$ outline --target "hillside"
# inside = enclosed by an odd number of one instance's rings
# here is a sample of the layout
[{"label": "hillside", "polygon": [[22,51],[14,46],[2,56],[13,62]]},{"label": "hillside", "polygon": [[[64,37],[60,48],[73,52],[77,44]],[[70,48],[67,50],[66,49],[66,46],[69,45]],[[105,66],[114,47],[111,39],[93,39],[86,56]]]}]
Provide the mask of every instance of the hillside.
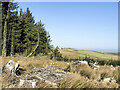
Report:
[{"label": "hillside", "polygon": [[93,51],[85,50],[81,50],[70,48],[66,48],[64,49],[59,49],[60,53],[62,53],[63,57],[67,56],[69,58],[76,58],[88,56],[93,58],[96,59],[96,58],[108,60],[110,59],[114,60],[118,60],[118,54],[116,53],[106,53]]}]

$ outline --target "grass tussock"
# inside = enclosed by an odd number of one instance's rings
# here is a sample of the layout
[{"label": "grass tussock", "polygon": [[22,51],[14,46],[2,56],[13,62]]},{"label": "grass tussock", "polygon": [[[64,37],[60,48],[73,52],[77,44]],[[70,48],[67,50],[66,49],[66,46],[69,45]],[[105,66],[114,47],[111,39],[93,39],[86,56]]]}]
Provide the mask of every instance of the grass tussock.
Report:
[{"label": "grass tussock", "polygon": [[86,79],[81,77],[80,75],[74,74],[72,75],[71,75],[64,79],[61,83],[59,87],[60,88],[85,88],[86,87],[86,83],[82,81],[84,81],[85,80],[86,82]]},{"label": "grass tussock", "polygon": [[99,82],[95,80],[91,80],[87,78],[85,78],[81,76],[78,74],[73,74],[69,76],[62,81],[59,87],[60,88],[116,88],[119,86],[115,83],[111,83]]},{"label": "grass tussock", "polygon": [[67,66],[67,68],[65,68],[65,71],[69,71],[68,72],[80,74],[80,75],[92,80],[99,80],[103,79],[107,77],[114,77],[115,80],[118,81],[118,67],[115,67],[115,70],[111,70],[111,66],[105,66],[107,65],[103,66],[99,66],[101,67],[97,69],[92,69],[89,65],[85,65],[81,64],[76,65],[70,64],[72,65]]}]

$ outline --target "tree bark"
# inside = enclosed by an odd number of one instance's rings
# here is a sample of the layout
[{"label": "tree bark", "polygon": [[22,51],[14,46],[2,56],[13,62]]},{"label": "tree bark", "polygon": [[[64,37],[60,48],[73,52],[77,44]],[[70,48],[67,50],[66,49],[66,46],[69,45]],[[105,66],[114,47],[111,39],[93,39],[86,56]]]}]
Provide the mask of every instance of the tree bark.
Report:
[{"label": "tree bark", "polygon": [[[3,39],[3,43],[2,54],[3,57],[6,57],[7,53],[6,43],[7,41],[7,24],[9,17],[10,14],[9,9],[11,8],[8,7],[6,17],[4,24]],[[9,2],[8,6],[9,4],[10,4]]]},{"label": "tree bark", "polygon": [[7,34],[7,22],[9,15],[8,17],[8,13],[4,24],[4,26],[3,39],[3,43],[2,56],[5,57],[6,57],[6,44],[7,38],[6,40],[7,36],[6,38]]},{"label": "tree bark", "polygon": [[0,5],[0,56],[2,56],[2,39],[3,41],[2,36],[2,5]]},{"label": "tree bark", "polygon": [[12,35],[11,39],[12,37],[11,42],[11,53],[10,53],[12,57],[14,53],[14,39],[13,34],[14,36],[13,28],[12,30]]}]

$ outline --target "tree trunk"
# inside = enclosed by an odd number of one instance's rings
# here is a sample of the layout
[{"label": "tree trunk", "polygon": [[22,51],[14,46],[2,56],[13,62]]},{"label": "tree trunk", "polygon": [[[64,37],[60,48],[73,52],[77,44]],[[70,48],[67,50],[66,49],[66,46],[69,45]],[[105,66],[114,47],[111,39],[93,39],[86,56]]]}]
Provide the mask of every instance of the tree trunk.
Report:
[{"label": "tree trunk", "polygon": [[11,46],[11,54],[10,52],[11,56],[13,56],[14,52],[14,39],[13,35],[14,35],[13,29],[12,28],[12,33]]},{"label": "tree trunk", "polygon": [[7,51],[6,45],[7,39],[7,22],[9,18],[10,13],[9,10],[9,8],[7,14],[4,24],[3,39],[3,43],[2,54],[3,57],[6,57],[7,53],[6,55]]},{"label": "tree trunk", "polygon": [[39,45],[40,37],[39,36],[39,32],[38,35],[38,41],[36,47],[34,49],[27,57],[29,57],[35,52]]},{"label": "tree trunk", "polygon": [[0,56],[2,56],[2,40],[3,42],[2,33],[2,5],[0,5]]},{"label": "tree trunk", "polygon": [[6,38],[7,32],[7,21],[8,15],[7,15],[4,25],[4,26],[3,39],[3,43],[2,56],[5,57],[6,55],[6,44],[7,38],[6,40],[7,36]]}]

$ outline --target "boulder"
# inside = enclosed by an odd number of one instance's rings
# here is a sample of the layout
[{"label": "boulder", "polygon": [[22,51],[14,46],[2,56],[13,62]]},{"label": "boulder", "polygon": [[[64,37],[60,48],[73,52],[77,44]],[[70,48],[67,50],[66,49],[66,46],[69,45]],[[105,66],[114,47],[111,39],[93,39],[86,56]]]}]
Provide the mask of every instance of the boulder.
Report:
[{"label": "boulder", "polygon": [[22,70],[23,70],[18,63],[12,60],[9,60],[5,66],[3,67],[3,71],[7,73],[12,73],[13,75],[13,73],[17,75],[20,75]]},{"label": "boulder", "polygon": [[107,77],[102,80],[105,82],[112,82],[113,79],[114,81],[114,78],[112,77]]},{"label": "boulder", "polygon": [[34,80],[24,80],[20,79],[20,84],[19,82],[20,87],[22,87],[26,88],[24,87],[29,88],[27,87],[31,88],[35,88],[37,82]]},{"label": "boulder", "polygon": [[86,64],[87,66],[88,62],[86,61],[77,61],[73,63],[76,64]]}]

